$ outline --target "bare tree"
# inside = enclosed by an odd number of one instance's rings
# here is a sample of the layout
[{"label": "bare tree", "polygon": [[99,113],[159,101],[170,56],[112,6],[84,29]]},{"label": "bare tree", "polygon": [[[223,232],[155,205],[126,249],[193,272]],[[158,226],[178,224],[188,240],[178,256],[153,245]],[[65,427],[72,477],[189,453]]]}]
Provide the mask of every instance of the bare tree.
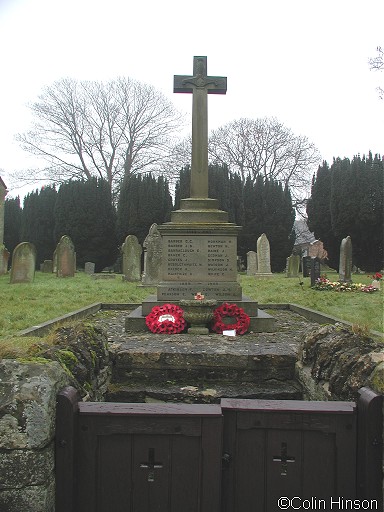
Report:
[{"label": "bare tree", "polygon": [[251,119],[241,118],[225,125],[211,132],[209,143],[210,158],[212,162],[226,163],[232,171],[238,172],[244,180],[249,175],[254,182],[259,175],[267,179],[273,179],[280,182],[285,186],[289,186],[293,197],[297,205],[302,202],[309,189],[313,172],[321,160],[320,154],[315,146],[305,136],[296,136],[286,127],[274,118]]},{"label": "bare tree", "polygon": [[[371,70],[379,71],[383,71],[384,67],[384,50],[379,45],[376,49],[377,53],[376,57],[372,58],[371,57],[368,61]],[[377,89],[380,99],[384,99],[384,90],[380,85]]]},{"label": "bare tree", "polygon": [[30,105],[35,121],[32,128],[29,132],[17,135],[17,139],[24,150],[44,159],[47,164],[43,170],[34,172],[34,180],[45,177],[52,181],[59,182],[72,178],[82,178],[87,179],[93,176],[104,177],[112,187],[119,183],[123,176],[144,171],[148,172],[159,165],[168,155],[173,142],[173,136],[181,124],[181,116],[164,96],[151,86],[128,78],[119,78],[108,82],[82,81],[63,79],[44,89],[37,102]]}]

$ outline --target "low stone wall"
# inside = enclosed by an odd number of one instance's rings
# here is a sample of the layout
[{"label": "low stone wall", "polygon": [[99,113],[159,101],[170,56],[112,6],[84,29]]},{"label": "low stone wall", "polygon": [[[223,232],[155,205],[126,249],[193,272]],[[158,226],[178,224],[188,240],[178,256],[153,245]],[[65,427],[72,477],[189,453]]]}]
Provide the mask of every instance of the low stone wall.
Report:
[{"label": "low stone wall", "polygon": [[56,409],[56,397],[58,392],[67,385],[75,386],[79,391],[83,399],[97,401],[103,399],[108,385],[110,373],[109,356],[106,337],[100,330],[88,324],[80,324],[70,327],[61,327],[54,333],[54,343],[49,345],[37,342],[33,360],[15,361],[3,359],[0,362],[0,512],[54,512],[55,502],[54,446]]},{"label": "low stone wall", "polygon": [[54,460],[55,413],[57,392],[69,382],[68,376],[58,362],[17,362],[3,359],[0,363],[0,510],[4,512],[50,512],[54,510],[55,489]]},{"label": "low stone wall", "polygon": [[364,386],[368,387],[380,394],[384,394],[384,345],[361,333],[354,333],[344,325],[335,323],[335,325],[323,325],[316,327],[308,333],[303,341],[296,366],[298,380],[302,383],[304,390],[304,399],[311,400],[343,400],[356,401],[358,397],[358,390]]}]

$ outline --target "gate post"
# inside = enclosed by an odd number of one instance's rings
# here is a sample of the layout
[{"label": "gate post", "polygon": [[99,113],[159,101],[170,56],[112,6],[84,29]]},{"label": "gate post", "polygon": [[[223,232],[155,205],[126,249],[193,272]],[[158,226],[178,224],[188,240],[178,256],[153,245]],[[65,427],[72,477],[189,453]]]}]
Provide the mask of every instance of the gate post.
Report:
[{"label": "gate post", "polygon": [[357,408],[358,414],[357,419],[358,423],[357,452],[357,494],[360,499],[376,499],[379,505],[378,510],[382,510],[383,500],[383,396],[366,387],[359,389],[359,397],[357,403]]},{"label": "gate post", "polygon": [[74,512],[75,499],[75,455],[77,428],[77,421],[79,396],[76,389],[70,386],[63,389],[57,396],[56,419],[55,454],[56,494],[56,503],[55,508],[56,512]]}]

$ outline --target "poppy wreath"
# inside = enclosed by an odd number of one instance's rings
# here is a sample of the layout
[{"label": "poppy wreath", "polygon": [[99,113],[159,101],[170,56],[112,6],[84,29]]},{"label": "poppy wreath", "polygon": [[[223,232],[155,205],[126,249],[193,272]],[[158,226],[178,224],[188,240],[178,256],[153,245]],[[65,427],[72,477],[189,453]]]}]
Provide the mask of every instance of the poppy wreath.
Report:
[{"label": "poppy wreath", "polygon": [[[225,330],[232,329],[236,331],[236,334],[242,334],[246,333],[249,327],[250,323],[250,317],[245,313],[243,309],[234,304],[225,303],[215,309],[211,329],[215,332],[221,334]],[[224,317],[234,318],[237,322],[228,324],[222,321]]]},{"label": "poppy wreath", "polygon": [[154,306],[146,319],[146,324],[150,331],[154,333],[174,334],[182,332],[186,326],[186,322],[183,316],[183,310],[178,306],[174,304],[165,304],[161,306]]}]

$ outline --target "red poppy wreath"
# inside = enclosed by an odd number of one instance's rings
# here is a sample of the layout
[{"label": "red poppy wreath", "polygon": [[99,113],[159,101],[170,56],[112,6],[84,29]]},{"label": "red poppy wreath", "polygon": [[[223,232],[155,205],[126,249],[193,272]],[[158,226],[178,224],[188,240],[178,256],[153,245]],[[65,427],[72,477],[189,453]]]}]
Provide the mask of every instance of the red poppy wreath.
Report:
[{"label": "red poppy wreath", "polygon": [[[242,334],[246,333],[249,327],[250,323],[250,317],[245,313],[243,309],[234,304],[225,303],[215,309],[211,329],[215,332],[221,334],[225,330],[231,329],[236,331],[236,334]],[[222,320],[226,317],[235,319],[235,323],[227,323]]]},{"label": "red poppy wreath", "polygon": [[183,316],[183,310],[178,306],[174,304],[165,304],[161,306],[154,306],[146,319],[146,324],[150,331],[154,333],[158,333],[171,334],[180,333],[186,328],[186,322]]}]

